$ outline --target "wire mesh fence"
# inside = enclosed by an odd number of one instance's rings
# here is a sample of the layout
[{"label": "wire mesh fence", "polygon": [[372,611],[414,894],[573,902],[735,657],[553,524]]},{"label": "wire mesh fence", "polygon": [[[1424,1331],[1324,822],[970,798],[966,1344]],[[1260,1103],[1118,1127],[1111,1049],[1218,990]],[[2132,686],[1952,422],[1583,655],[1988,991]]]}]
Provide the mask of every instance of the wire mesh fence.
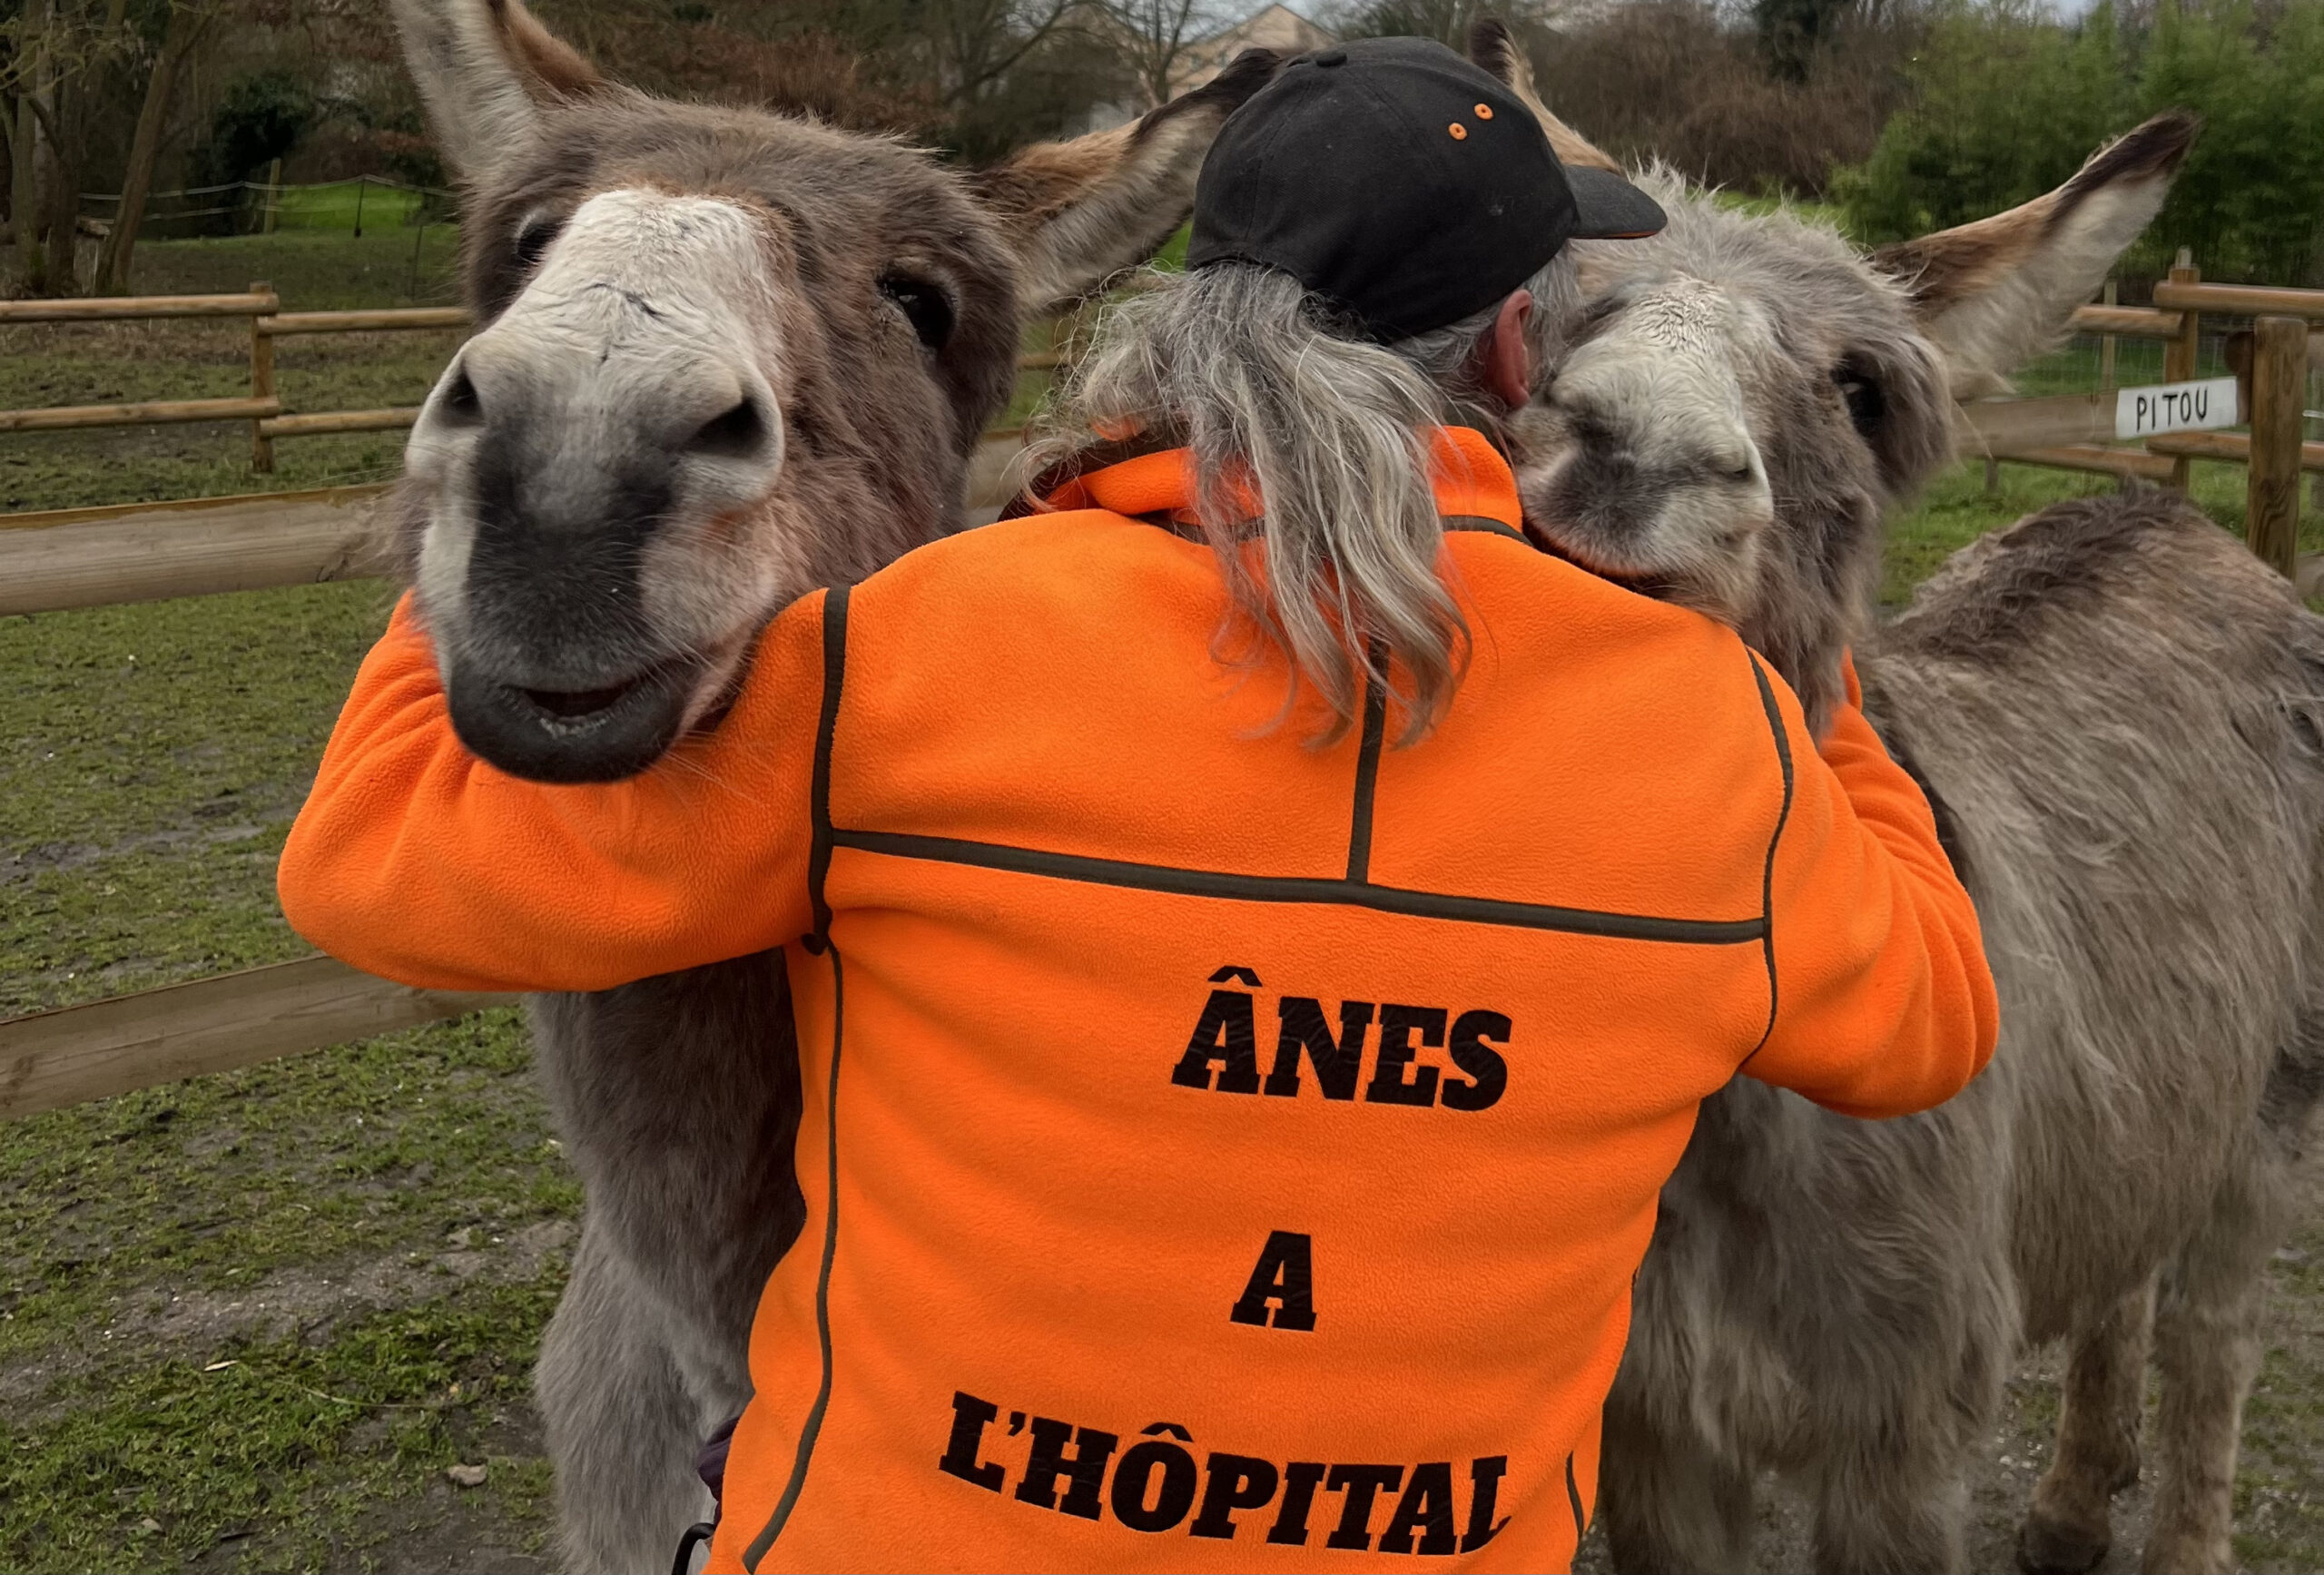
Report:
[{"label": "wire mesh fence", "polygon": [[[374,175],[360,175],[342,181],[292,185],[269,181],[242,181],[150,193],[138,224],[140,240],[172,240],[273,232],[287,230],[350,231],[358,237],[370,230],[421,228],[451,222],[455,212],[453,192]],[[81,217],[97,226],[109,226],[119,220],[120,194],[81,193]]]}]

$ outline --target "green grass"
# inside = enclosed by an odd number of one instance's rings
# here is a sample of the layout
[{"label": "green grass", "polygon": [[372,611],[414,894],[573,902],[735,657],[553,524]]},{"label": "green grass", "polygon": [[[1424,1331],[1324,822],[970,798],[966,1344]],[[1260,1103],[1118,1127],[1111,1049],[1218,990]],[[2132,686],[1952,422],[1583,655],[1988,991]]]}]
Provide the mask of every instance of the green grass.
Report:
[{"label": "green grass", "polygon": [[[508,1010],[0,1125],[0,1569],[310,1568],[403,1563],[439,1536],[450,1559],[481,1545],[528,1558],[546,1529],[547,1483],[525,1373],[560,1278],[579,1193],[548,1135],[518,1014]],[[389,599],[378,585],[335,585],[0,621],[0,1016],[304,953],[272,900],[272,863],[358,659],[384,622]],[[485,1489],[452,1490],[443,1466],[491,1460]]]},{"label": "green grass", "polygon": [[1715,193],[1715,199],[1721,207],[1758,216],[1787,212],[1807,221],[1846,233],[1841,210],[1827,203],[1781,193],[1749,193],[1722,189]]},{"label": "green grass", "polygon": [[275,203],[276,230],[329,231],[351,235],[359,220],[368,238],[373,228],[392,231],[424,220],[441,221],[443,199],[431,199],[422,192],[350,181],[329,184],[285,188]]}]

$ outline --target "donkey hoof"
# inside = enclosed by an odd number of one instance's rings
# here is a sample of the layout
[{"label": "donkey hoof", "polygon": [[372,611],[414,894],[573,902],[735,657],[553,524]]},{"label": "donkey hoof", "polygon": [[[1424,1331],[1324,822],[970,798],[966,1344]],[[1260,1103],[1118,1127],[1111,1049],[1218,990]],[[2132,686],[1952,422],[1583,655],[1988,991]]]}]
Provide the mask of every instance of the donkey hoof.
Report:
[{"label": "donkey hoof", "polygon": [[2103,1524],[2094,1529],[2037,1514],[2031,1514],[2022,1526],[2017,1547],[2017,1563],[2025,1575],[2085,1575],[2098,1566],[2111,1548],[2111,1532]]}]

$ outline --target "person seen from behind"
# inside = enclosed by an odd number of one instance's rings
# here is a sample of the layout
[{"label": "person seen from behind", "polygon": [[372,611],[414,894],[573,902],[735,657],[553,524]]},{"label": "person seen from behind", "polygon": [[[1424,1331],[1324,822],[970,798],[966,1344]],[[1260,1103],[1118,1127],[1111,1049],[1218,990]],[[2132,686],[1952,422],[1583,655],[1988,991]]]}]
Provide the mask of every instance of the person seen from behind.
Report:
[{"label": "person seen from behind", "polygon": [[504,776],[463,749],[409,602],[363,667],[281,865],[285,912],[317,944],[369,971],[434,989],[589,990],[776,947],[789,968],[805,1107],[795,1149],[808,1225],[767,1285],[751,1342],[755,1396],[734,1436],[711,1569],[1195,1569],[1568,1568],[1595,1501],[1600,1422],[1657,1205],[1704,1098],[1740,1072],[1863,1118],[1920,1111],[1958,1092],[1993,1052],[1996,1010],[1972,906],[1939,847],[1927,803],[1849,704],[1819,745],[1786,684],[1728,628],[1592,576],[1528,539],[1497,428],[1527,398],[1533,295],[1567,289],[1566,241],[1651,233],[1660,212],[1614,175],[1562,167],[1511,92],[1441,45],[1407,39],[1355,43],[1296,60],[1227,122],[1201,174],[1187,275],[1115,310],[1052,421],[1039,502],[792,606],[773,622],[724,719],[627,782],[550,787]]}]

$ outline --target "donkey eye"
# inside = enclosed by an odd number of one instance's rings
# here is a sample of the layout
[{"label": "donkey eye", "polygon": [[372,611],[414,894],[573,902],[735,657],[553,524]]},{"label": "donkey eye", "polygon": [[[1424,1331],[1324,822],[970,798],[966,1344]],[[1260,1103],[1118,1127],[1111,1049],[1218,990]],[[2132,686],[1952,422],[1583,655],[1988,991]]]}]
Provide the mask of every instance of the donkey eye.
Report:
[{"label": "donkey eye", "polygon": [[1846,361],[1833,370],[1832,378],[1848,411],[1852,425],[1859,435],[1867,438],[1873,437],[1880,426],[1886,414],[1886,398],[1880,385],[1868,370],[1854,361]]},{"label": "donkey eye", "polygon": [[565,222],[562,218],[542,217],[531,220],[521,228],[515,240],[513,252],[516,268],[521,272],[528,272],[561,231]]},{"label": "donkey eye", "polygon": [[931,349],[940,349],[954,331],[955,315],[951,302],[937,286],[906,277],[890,274],[878,281],[878,288],[906,317],[921,343]]}]

